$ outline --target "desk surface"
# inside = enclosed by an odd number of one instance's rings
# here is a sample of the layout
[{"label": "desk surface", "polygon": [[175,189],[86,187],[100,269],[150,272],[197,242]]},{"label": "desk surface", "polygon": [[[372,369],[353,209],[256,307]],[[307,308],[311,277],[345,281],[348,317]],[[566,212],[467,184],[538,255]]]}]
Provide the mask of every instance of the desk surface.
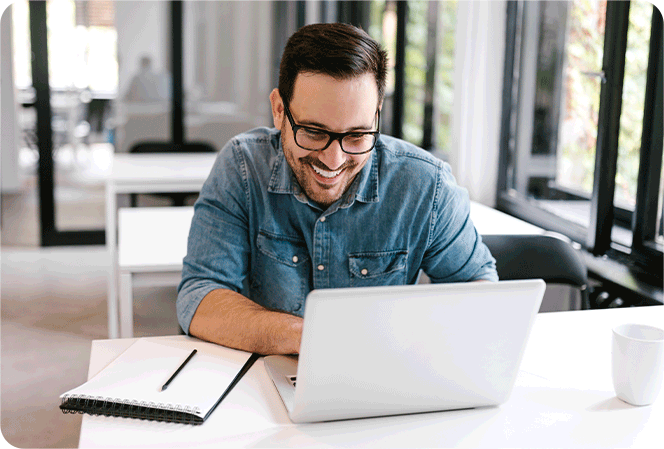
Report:
[{"label": "desk surface", "polygon": [[[649,407],[633,407],[617,399],[613,390],[611,376],[611,329],[620,323],[635,322],[661,326],[664,321],[664,305],[640,308],[563,312],[538,314],[512,396],[504,405],[490,408],[298,425],[291,423],[260,359],[203,426],[198,427],[109,417],[84,416],[79,447],[220,447],[312,447],[567,447],[652,447],[664,440],[664,393]],[[93,341],[89,375],[94,375],[132,343],[133,339]],[[163,338],[190,338],[180,336]]]},{"label": "desk surface", "polygon": [[120,269],[134,272],[153,271],[181,270],[187,247],[187,240],[193,214],[193,207],[150,207],[148,208],[120,208],[118,212],[118,229],[119,233],[118,246],[119,265]]},{"label": "desk surface", "polygon": [[208,176],[218,153],[116,153],[113,158],[112,167],[107,182],[119,186],[129,183],[133,184],[139,182],[159,182],[168,181],[173,183],[184,182],[195,182],[201,185]]}]

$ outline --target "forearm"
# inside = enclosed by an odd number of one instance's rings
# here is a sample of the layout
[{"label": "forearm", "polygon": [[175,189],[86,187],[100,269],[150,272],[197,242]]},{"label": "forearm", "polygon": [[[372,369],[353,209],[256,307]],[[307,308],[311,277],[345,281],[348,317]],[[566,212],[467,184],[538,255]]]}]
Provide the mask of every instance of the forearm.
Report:
[{"label": "forearm", "polygon": [[267,310],[244,296],[231,290],[219,289],[213,291],[206,295],[198,307],[192,319],[189,331],[193,336],[225,346],[256,353],[265,354],[290,354],[299,352],[302,329],[302,319],[286,313]]}]

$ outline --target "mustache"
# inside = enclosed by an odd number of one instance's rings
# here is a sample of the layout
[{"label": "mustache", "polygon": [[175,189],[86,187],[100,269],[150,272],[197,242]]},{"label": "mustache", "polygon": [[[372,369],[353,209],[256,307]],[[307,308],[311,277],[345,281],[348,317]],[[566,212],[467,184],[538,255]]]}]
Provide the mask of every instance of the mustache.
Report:
[{"label": "mustache", "polygon": [[302,157],[299,160],[304,163],[310,164],[322,170],[333,172],[334,171],[346,169],[355,167],[357,164],[357,162],[351,160],[347,160],[342,166],[334,169],[328,167],[316,158],[309,155]]}]

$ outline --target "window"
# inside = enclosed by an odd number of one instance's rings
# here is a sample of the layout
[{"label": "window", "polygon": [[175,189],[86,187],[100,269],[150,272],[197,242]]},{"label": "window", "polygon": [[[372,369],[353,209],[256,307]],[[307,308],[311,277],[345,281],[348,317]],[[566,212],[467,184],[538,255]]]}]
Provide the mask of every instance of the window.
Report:
[{"label": "window", "polygon": [[[405,1],[372,1],[369,34],[380,42],[388,52],[390,65],[386,92],[384,121],[388,121],[386,133],[401,137],[410,142],[429,150],[445,151],[450,143],[453,97],[454,59],[457,5],[456,1]],[[392,123],[394,117],[390,111],[395,101],[401,101],[403,106],[402,116],[396,125]],[[400,20],[405,26],[402,37],[399,27]],[[399,70],[403,70],[400,83],[397,74]],[[403,59],[402,66],[396,62]]]},{"label": "window", "polygon": [[498,207],[539,226],[565,235],[596,256],[607,256],[645,272],[661,290],[663,234],[662,119],[662,15],[648,2],[615,2],[603,0],[574,0],[569,1],[508,2],[507,40],[501,146],[501,161],[498,190]]}]

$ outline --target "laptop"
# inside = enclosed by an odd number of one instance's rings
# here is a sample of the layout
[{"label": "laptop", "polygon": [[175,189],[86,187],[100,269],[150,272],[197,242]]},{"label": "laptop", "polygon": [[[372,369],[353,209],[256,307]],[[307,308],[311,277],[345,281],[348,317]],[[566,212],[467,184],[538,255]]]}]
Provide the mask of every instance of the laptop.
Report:
[{"label": "laptop", "polygon": [[313,422],[493,406],[504,403],[511,394],[530,332],[545,290],[544,280],[534,280],[330,289],[310,291],[306,301],[300,356],[269,356],[264,359],[265,366],[293,422]]}]

